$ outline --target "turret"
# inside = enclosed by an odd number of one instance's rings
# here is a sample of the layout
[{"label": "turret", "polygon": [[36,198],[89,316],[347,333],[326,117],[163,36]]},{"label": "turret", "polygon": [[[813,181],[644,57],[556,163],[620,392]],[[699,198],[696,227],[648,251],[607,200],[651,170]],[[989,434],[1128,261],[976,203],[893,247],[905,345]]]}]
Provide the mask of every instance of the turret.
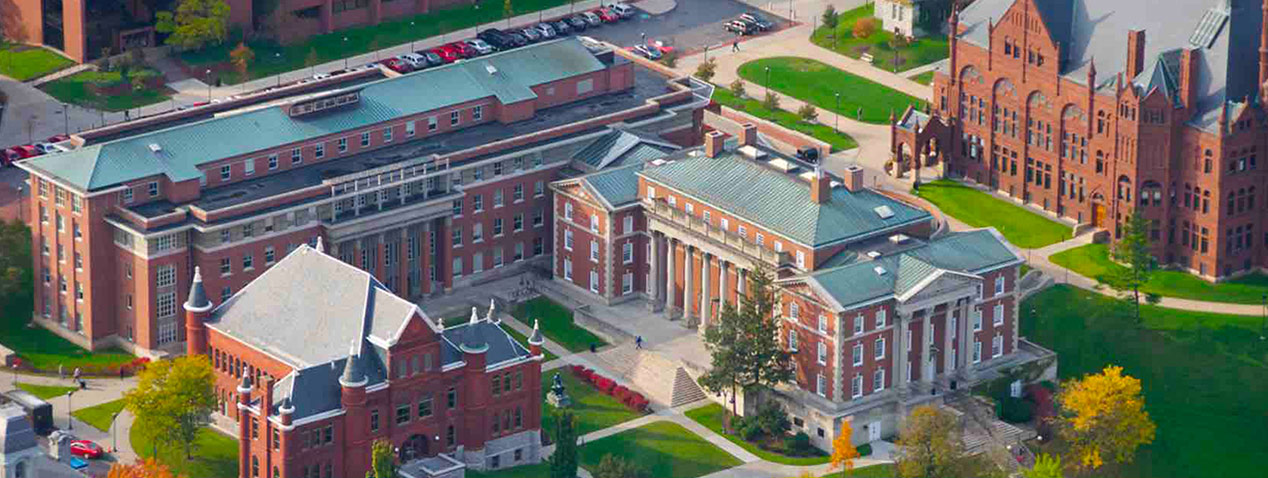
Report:
[{"label": "turret", "polygon": [[200,267],[195,267],[194,275],[187,301],[183,305],[186,312],[185,321],[187,348],[187,355],[190,356],[207,354],[208,341],[205,323],[213,307],[206,294],[201,276]]},{"label": "turret", "polygon": [[[460,395],[462,399],[460,406],[465,411],[460,428],[467,430],[487,430],[487,419],[485,412],[491,400],[491,391],[486,376],[487,359],[486,354],[489,347],[481,331],[480,319],[477,310],[473,306],[470,321],[462,330],[462,342],[459,348],[463,353],[465,365],[462,375],[463,386]],[[460,436],[459,444],[470,451],[483,446],[483,440],[478,433],[465,433]]]},{"label": "turret", "polygon": [[[368,382],[360,352],[355,339],[350,348],[349,354],[345,362],[343,372],[338,381],[341,388],[341,404],[345,413],[343,433],[343,442],[345,447],[351,447],[358,450],[363,449],[358,444],[367,440],[369,435],[366,386]],[[363,469],[364,463],[367,459],[368,453],[357,452],[346,456],[344,462],[345,469]],[[368,444],[363,448],[369,450]]]},{"label": "turret", "polygon": [[539,329],[539,324],[537,319],[534,319],[533,333],[528,339],[529,346],[531,355],[535,357],[543,357],[542,349],[544,343],[544,339]]}]

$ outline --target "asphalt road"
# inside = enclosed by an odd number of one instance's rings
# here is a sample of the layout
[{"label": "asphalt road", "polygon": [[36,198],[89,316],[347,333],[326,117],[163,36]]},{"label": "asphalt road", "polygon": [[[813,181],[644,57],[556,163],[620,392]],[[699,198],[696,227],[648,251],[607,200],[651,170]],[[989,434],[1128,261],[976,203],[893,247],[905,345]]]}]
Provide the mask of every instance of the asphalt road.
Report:
[{"label": "asphalt road", "polygon": [[[589,29],[581,34],[624,47],[641,44],[645,34],[647,39],[664,41],[680,50],[697,50],[709,46],[730,45],[736,35],[725,30],[723,24],[738,17],[741,13],[754,10],[750,5],[733,0],[679,0],[676,8],[662,15],[651,16],[641,10],[632,18],[617,23]],[[762,11],[765,17],[783,27],[789,24],[787,20]]]}]

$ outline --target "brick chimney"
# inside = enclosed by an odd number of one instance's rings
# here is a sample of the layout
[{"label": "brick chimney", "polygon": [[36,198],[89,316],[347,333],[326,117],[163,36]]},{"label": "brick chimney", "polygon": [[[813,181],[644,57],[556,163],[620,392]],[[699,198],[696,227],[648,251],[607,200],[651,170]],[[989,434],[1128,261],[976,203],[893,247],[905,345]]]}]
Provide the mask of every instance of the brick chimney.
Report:
[{"label": "brick chimney", "polygon": [[275,383],[274,379],[266,377],[264,379],[264,392],[263,401],[260,408],[262,418],[265,419],[267,429],[267,418],[270,414],[271,406],[273,402],[274,388]]},{"label": "brick chimney", "polygon": [[1197,52],[1192,49],[1186,48],[1182,50],[1180,62],[1180,85],[1179,85],[1181,100],[1185,107],[1191,109],[1195,107],[1197,82]]},{"label": "brick chimney", "polygon": [[814,176],[811,181],[811,198],[817,204],[823,204],[830,201],[831,197],[831,179],[823,173],[822,167],[816,165]]},{"label": "brick chimney", "polygon": [[1130,81],[1140,74],[1144,70],[1146,35],[1144,30],[1130,30],[1128,33],[1128,38],[1127,42],[1128,46],[1126,70],[1126,79]]},{"label": "brick chimney", "polygon": [[739,141],[741,145],[757,146],[757,135],[758,131],[756,125],[752,123],[745,123],[740,126],[741,130],[739,134]]},{"label": "brick chimney", "polygon": [[845,187],[848,191],[853,192],[861,191],[864,187],[864,169],[857,165],[851,165],[845,169],[844,179],[843,177]]},{"label": "brick chimney", "polygon": [[726,135],[723,133],[717,130],[706,133],[704,143],[704,150],[706,155],[711,158],[717,157],[723,150]]}]

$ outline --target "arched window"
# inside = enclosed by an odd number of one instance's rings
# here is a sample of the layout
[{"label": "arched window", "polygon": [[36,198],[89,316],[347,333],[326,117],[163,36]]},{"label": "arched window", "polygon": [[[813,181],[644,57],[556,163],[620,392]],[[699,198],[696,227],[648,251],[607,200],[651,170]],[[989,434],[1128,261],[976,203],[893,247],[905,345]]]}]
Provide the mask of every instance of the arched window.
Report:
[{"label": "arched window", "polygon": [[1096,173],[1104,173],[1105,168],[1104,167],[1104,153],[1099,150],[1096,153]]},{"label": "arched window", "polygon": [[25,461],[20,461],[15,464],[14,469],[14,478],[27,478],[26,467]]},{"label": "arched window", "polygon": [[1118,199],[1129,202],[1132,200],[1131,194],[1132,190],[1131,180],[1126,176],[1120,176],[1118,182],[1117,195]]}]

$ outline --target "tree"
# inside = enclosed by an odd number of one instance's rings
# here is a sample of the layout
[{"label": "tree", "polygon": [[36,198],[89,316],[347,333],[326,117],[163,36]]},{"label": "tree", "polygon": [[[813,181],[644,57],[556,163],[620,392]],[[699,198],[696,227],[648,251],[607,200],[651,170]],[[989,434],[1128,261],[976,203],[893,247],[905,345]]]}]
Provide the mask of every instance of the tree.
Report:
[{"label": "tree", "polygon": [[[1151,223],[1138,213],[1132,213],[1122,227],[1122,236],[1118,243],[1111,249],[1111,258],[1126,267],[1111,268],[1110,272],[1097,277],[1098,282],[1118,292],[1125,302],[1133,307],[1135,321],[1140,322],[1141,286],[1148,282],[1157,264],[1150,250],[1149,230]],[[1146,302],[1156,303],[1161,297],[1151,297],[1146,293]]]},{"label": "tree", "polygon": [[780,102],[779,97],[775,94],[769,91],[767,91],[764,99],[762,103],[763,107],[773,112],[778,110],[780,107]]},{"label": "tree", "polygon": [[395,478],[398,476],[395,461],[395,456],[391,442],[382,438],[373,442],[371,449],[371,470],[367,472],[366,478]]},{"label": "tree", "polygon": [[253,50],[244,43],[240,43],[238,47],[231,51],[230,56],[233,64],[240,74],[242,79],[246,78],[249,66],[255,59],[255,54]]},{"label": "tree", "polygon": [[568,409],[561,409],[557,415],[557,422],[553,438],[556,447],[554,452],[549,459],[550,478],[575,478],[577,474],[578,462],[574,414]]},{"label": "tree", "polygon": [[890,37],[887,43],[890,48],[893,52],[893,68],[895,73],[902,61],[901,54],[901,50],[909,44],[907,37],[896,30]]},{"label": "tree", "polygon": [[808,103],[804,103],[797,111],[798,116],[804,121],[808,123],[814,123],[818,116],[817,108]]},{"label": "tree", "polygon": [[822,25],[830,31],[834,31],[837,27],[839,16],[834,6],[829,4],[825,8],[821,20]]},{"label": "tree", "polygon": [[[763,269],[757,269],[749,277],[747,296],[741,296],[738,305],[725,304],[718,319],[705,331],[705,344],[711,355],[712,370],[701,376],[700,382],[709,391],[715,393],[731,392],[733,399],[739,389],[746,393],[755,392],[789,382],[794,378],[790,352],[779,343],[779,324],[773,314],[776,299],[770,273]],[[737,414],[736,404],[732,401],[732,415]]]},{"label": "tree", "polygon": [[145,80],[147,79],[147,76],[138,74],[139,75],[133,75],[130,79],[130,83],[134,91],[140,92],[146,88]]},{"label": "tree", "polygon": [[136,461],[130,465],[116,463],[111,466],[105,478],[184,478],[176,475],[165,465],[164,465],[152,458]]},{"label": "tree", "polygon": [[677,51],[672,51],[663,54],[661,58],[659,62],[671,68],[675,68],[677,63],[678,55]]},{"label": "tree", "polygon": [[744,81],[740,79],[735,79],[729,86],[729,88],[735,97],[740,98],[744,98],[746,94],[745,85]]},{"label": "tree", "polygon": [[200,49],[210,43],[217,44],[223,42],[226,37],[230,11],[229,5],[223,0],[180,0],[175,13],[167,11],[161,11],[156,14],[155,28],[158,32],[171,34],[166,40],[166,44],[175,45],[184,49]]},{"label": "tree", "polygon": [[644,471],[635,463],[631,461],[627,461],[622,457],[611,454],[605,454],[602,458],[594,474],[595,478],[643,478],[645,475]]},{"label": "tree", "polygon": [[192,356],[152,362],[139,374],[137,387],[124,394],[125,406],[136,418],[136,425],[141,431],[154,438],[157,443],[169,443],[182,445],[186,459],[192,456],[192,445],[200,429],[209,422],[209,416],[217,403],[213,390],[213,370],[207,356]]},{"label": "tree", "polygon": [[1066,384],[1056,398],[1061,410],[1056,420],[1057,433],[1069,444],[1070,457],[1080,468],[1098,469],[1107,459],[1122,463],[1131,462],[1138,447],[1151,443],[1155,437],[1156,427],[1145,410],[1140,381],[1122,373],[1122,367],[1109,365],[1100,374],[1090,374]]},{"label": "tree", "polygon": [[875,19],[871,17],[865,17],[857,20],[852,27],[852,33],[854,37],[860,39],[869,37],[877,32],[877,23]]},{"label": "tree", "polygon": [[1037,457],[1034,467],[1024,473],[1025,478],[1063,478],[1063,476],[1060,457],[1051,455],[1044,453]]},{"label": "tree", "polygon": [[843,420],[837,435],[832,444],[832,451],[829,463],[831,469],[840,469],[848,473],[854,469],[854,460],[860,457],[856,447],[852,446],[852,427],[851,422],[847,420]]},{"label": "tree", "polygon": [[715,76],[717,64],[715,58],[709,58],[699,64],[698,65],[695,74],[696,77],[708,83]]},{"label": "tree", "polygon": [[900,476],[906,478],[940,478],[958,476],[965,455],[958,425],[955,418],[949,414],[931,406],[920,406],[915,408],[903,423],[900,429],[895,458]]},{"label": "tree", "polygon": [[7,300],[21,292],[29,296],[31,288],[30,282],[32,277],[31,242],[30,231],[27,226],[18,219],[8,222],[0,222],[0,293]]}]

